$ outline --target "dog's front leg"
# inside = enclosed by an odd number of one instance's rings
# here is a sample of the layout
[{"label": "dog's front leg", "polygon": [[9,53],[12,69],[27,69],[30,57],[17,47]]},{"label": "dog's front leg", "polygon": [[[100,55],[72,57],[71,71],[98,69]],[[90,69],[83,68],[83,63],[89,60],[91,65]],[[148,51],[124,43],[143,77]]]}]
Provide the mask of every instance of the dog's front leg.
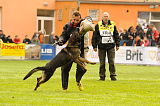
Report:
[{"label": "dog's front leg", "polygon": [[81,66],[82,67],[86,70],[87,70],[84,63],[83,62],[79,60],[79,58],[75,59],[74,58],[74,62]]}]

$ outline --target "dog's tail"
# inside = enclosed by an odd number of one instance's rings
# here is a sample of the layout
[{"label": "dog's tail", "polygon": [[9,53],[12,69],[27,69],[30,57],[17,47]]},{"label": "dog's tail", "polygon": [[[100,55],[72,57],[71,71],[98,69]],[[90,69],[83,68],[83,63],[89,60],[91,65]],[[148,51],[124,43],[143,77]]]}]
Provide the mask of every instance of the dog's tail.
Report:
[{"label": "dog's tail", "polygon": [[25,80],[29,77],[34,73],[41,70],[41,71],[45,71],[47,69],[44,67],[37,67],[33,69],[22,79]]}]

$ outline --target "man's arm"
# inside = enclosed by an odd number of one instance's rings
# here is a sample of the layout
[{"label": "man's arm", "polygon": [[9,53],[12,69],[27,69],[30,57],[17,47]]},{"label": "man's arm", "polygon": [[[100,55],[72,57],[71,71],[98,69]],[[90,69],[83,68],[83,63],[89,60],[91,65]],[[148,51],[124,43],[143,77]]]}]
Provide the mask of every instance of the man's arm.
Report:
[{"label": "man's arm", "polygon": [[115,25],[114,27],[114,31],[113,34],[115,41],[116,46],[116,50],[118,50],[120,45],[119,43],[120,41],[120,37],[117,29]]},{"label": "man's arm", "polygon": [[95,27],[95,31],[93,33],[92,40],[91,44],[92,42],[92,46],[95,52],[96,51],[97,51],[98,40],[98,36],[99,32],[98,23]]}]

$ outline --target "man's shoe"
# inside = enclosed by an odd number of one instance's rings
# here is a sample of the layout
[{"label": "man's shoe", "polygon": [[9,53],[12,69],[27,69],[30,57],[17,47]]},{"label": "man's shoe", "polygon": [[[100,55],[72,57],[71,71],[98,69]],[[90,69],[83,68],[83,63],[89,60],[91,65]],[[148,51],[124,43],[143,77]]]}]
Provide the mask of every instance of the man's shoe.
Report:
[{"label": "man's shoe", "polygon": [[65,88],[62,89],[64,90],[62,91],[67,92],[67,89]]},{"label": "man's shoe", "polygon": [[105,78],[100,78],[99,81],[105,81]]},{"label": "man's shoe", "polygon": [[77,82],[77,85],[80,91],[83,91],[84,89],[81,82]]},{"label": "man's shoe", "polygon": [[112,81],[116,81],[117,80],[115,76],[110,76],[111,80]]},{"label": "man's shoe", "polygon": [[105,77],[101,77],[101,75],[99,81],[105,81]]}]

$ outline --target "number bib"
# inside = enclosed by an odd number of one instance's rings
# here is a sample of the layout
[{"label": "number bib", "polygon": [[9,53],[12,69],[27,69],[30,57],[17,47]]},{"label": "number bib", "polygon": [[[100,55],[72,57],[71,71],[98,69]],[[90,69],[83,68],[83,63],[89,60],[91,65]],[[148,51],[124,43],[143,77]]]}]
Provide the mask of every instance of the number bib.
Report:
[{"label": "number bib", "polygon": [[114,43],[114,42],[112,34],[113,35],[109,30],[100,30],[100,34],[102,38],[101,44],[102,42],[102,44],[109,43]]}]

